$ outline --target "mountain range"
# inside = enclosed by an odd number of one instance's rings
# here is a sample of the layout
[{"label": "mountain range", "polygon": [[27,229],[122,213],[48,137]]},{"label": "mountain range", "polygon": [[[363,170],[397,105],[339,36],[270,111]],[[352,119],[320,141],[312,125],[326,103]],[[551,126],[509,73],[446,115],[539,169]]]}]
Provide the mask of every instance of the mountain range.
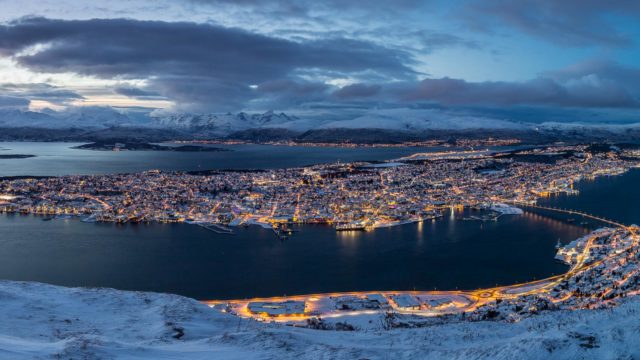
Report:
[{"label": "mountain range", "polygon": [[624,124],[608,124],[547,122],[535,123],[460,114],[452,114],[433,109],[393,109],[371,110],[355,116],[340,119],[289,115],[282,112],[202,114],[176,113],[168,114],[158,114],[143,112],[123,112],[107,107],[83,107],[60,112],[45,110],[41,112],[13,110],[0,110],[0,126],[3,130],[0,139],[32,139],[61,140],[93,140],[108,137],[142,137],[146,140],[194,139],[235,139],[251,141],[267,141],[290,140],[317,142],[328,141],[373,143],[378,142],[397,142],[452,137],[517,137],[531,142],[557,140],[640,140],[640,123]]}]

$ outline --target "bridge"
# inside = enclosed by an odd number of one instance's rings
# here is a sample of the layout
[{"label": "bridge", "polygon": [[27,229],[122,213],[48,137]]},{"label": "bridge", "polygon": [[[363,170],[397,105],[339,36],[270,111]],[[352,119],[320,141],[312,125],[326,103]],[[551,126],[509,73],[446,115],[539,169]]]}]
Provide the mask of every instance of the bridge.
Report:
[{"label": "bridge", "polygon": [[563,209],[554,207],[550,207],[532,204],[523,204],[515,202],[511,202],[512,204],[524,207],[528,207],[538,209],[563,213],[580,216],[622,228],[628,228],[627,226],[621,223],[608,219],[580,211],[569,209]]}]

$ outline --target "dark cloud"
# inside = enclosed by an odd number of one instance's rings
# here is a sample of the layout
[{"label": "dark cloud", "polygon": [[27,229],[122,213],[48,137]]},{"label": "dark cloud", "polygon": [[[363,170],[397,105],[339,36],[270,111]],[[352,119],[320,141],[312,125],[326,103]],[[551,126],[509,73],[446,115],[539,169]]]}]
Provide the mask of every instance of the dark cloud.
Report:
[{"label": "dark cloud", "polygon": [[622,84],[637,97],[640,96],[640,69],[629,67],[613,61],[604,59],[593,59],[577,63],[559,70],[544,72],[542,76],[548,77],[560,82],[567,83],[585,82],[593,84],[606,83]]},{"label": "dark cloud", "polygon": [[253,105],[271,108],[275,105],[281,107],[298,106],[305,103],[325,100],[332,86],[319,82],[315,82],[300,80],[282,79],[269,81],[259,84],[255,89],[257,97]]},{"label": "dark cloud", "polygon": [[520,82],[497,81],[471,82],[461,79],[447,78],[428,78],[421,81],[368,83],[357,83],[334,90],[324,101],[359,103],[372,107],[377,107],[381,104],[395,104],[401,106],[425,104],[452,107],[494,108],[499,107],[509,108],[534,107],[584,109],[637,109],[640,105],[640,69],[626,67],[614,62],[599,60],[594,60],[577,64],[563,69],[544,73],[532,80]]},{"label": "dark cloud", "polygon": [[[150,87],[170,98],[208,105],[219,108],[231,104],[236,105],[249,99],[252,92],[249,86],[287,77],[290,73],[301,69],[321,74],[327,72],[350,74],[368,71],[390,79],[394,78],[409,79],[416,75],[410,67],[412,60],[409,54],[363,41],[339,38],[297,42],[252,33],[239,29],[203,24],[127,20],[123,19],[66,21],[41,18],[25,18],[0,27],[0,55],[11,56],[21,65],[38,72],[70,72],[104,78],[149,79]],[[35,45],[46,45],[39,52],[22,54],[21,52]]]},{"label": "dark cloud", "polygon": [[162,96],[158,92],[145,90],[139,88],[131,87],[118,87],[114,89],[114,93],[125,96],[135,98],[157,98]]},{"label": "dark cloud", "polygon": [[82,99],[84,98],[76,92],[54,86],[44,83],[19,84],[7,83],[4,84],[0,84],[0,92],[4,94],[24,99],[28,104],[30,100],[44,100],[59,105],[63,105],[70,101]]},{"label": "dark cloud", "polygon": [[460,79],[442,78],[440,79],[426,79],[414,86],[409,86],[399,92],[406,101],[431,101],[447,105],[528,105],[574,107],[609,107],[613,108],[624,107],[637,107],[639,103],[637,99],[632,96],[628,90],[614,82],[604,81],[593,82],[588,79],[574,79],[563,84],[549,78],[539,78],[525,82],[469,82]]},{"label": "dark cloud", "polygon": [[303,81],[297,81],[289,79],[280,79],[262,83],[255,88],[259,92],[268,94],[271,93],[289,93],[304,96],[312,94],[320,94],[324,93],[328,90],[329,86],[323,83]]},{"label": "dark cloud", "polygon": [[360,83],[344,87],[333,92],[331,99],[341,101],[360,101],[375,106],[382,103],[393,104],[419,104],[423,103],[453,107],[493,108],[498,107],[511,108],[527,106],[534,107],[584,109],[637,109],[640,105],[640,69],[628,67],[611,61],[601,60],[590,60],[554,71],[546,72],[531,80],[520,82],[497,81],[471,82],[461,79],[447,78],[428,78],[420,81],[381,83]]},{"label": "dark cloud", "polygon": [[350,100],[362,98],[369,98],[374,96],[380,93],[382,86],[377,84],[364,84],[358,83],[346,86],[345,86],[337,90],[332,94],[335,98],[340,99],[345,99]]},{"label": "dark cloud", "polygon": [[[562,69],[541,74],[537,78],[524,82],[476,82],[447,78],[416,80],[419,74],[411,68],[417,64],[408,52],[365,41],[334,35],[328,38],[291,40],[208,24],[178,23],[121,19],[57,20],[42,18],[25,18],[0,26],[0,56],[10,57],[20,65],[34,71],[47,73],[70,72],[106,79],[145,79],[146,88],[118,87],[107,91],[134,98],[145,99],[167,98],[179,104],[181,110],[216,111],[237,110],[249,107],[276,108],[314,104],[339,107],[349,106],[360,107],[394,104],[401,106],[414,103],[440,104],[444,106],[476,107],[517,106],[584,108],[637,108],[640,97],[640,70],[603,60],[592,60]],[[490,0],[472,9],[477,13],[495,7],[494,17],[506,17],[526,30],[521,16],[543,17],[558,9],[553,26],[581,27],[582,23],[563,23],[562,19],[576,3],[572,0],[561,6],[544,1],[532,5],[531,14],[512,15],[520,12],[520,6],[512,2]],[[43,84],[34,84],[28,86],[0,85],[3,94],[28,100],[45,100],[60,104],[82,98],[78,93]],[[480,48],[481,44],[455,35],[424,30],[411,31],[406,34],[419,42],[424,51],[451,46]],[[585,8],[577,11],[586,18],[567,22],[604,22],[594,11],[601,8],[590,0],[585,0]],[[583,34],[567,31],[574,41],[586,41],[592,31],[586,26]],[[348,79],[357,83],[340,88],[328,84],[330,79]],[[260,0],[243,0],[240,6],[259,6]],[[333,2],[316,5],[301,1],[294,3],[312,6],[338,6]],[[381,2],[373,2],[370,7],[385,7]],[[614,32],[602,36],[619,36]],[[628,5],[629,12],[636,6]]]},{"label": "dark cloud", "polygon": [[463,6],[462,18],[476,30],[490,31],[499,27],[515,28],[530,35],[548,40],[560,44],[578,46],[590,45],[619,46],[628,45],[634,41],[629,35],[619,31],[612,19],[612,14],[635,21],[640,20],[640,2],[632,0],[521,0],[517,1],[503,0],[474,0],[466,2]]},{"label": "dark cloud", "polygon": [[482,47],[480,42],[460,37],[456,35],[433,31],[422,30],[412,33],[417,39],[422,48],[423,51],[431,52],[438,49],[454,47],[460,47],[474,49],[479,49]]},{"label": "dark cloud", "polygon": [[415,10],[429,5],[432,1],[420,0],[397,0],[393,1],[385,0],[368,0],[365,7],[360,1],[334,0],[315,1],[313,0],[190,0],[190,4],[209,5],[215,6],[226,5],[247,8],[259,11],[285,15],[289,17],[314,17],[314,13],[321,11],[329,12],[338,16],[342,16],[351,14],[355,11],[369,14],[374,13],[381,15],[408,10]]},{"label": "dark cloud", "polygon": [[[596,44],[607,46],[619,46],[628,45],[634,42],[633,35],[620,30],[620,20],[628,19],[632,25],[640,19],[640,2],[632,0],[613,0],[609,1],[593,0],[467,0],[452,2],[437,0],[426,1],[412,0],[393,1],[381,0],[366,1],[366,5],[358,1],[336,0],[319,1],[305,0],[191,0],[189,4],[210,5],[210,9],[231,8],[240,9],[259,18],[284,21],[298,19],[332,28],[341,28],[339,24],[367,21],[368,26],[360,30],[365,32],[374,27],[384,24],[403,30],[405,36],[410,33],[407,21],[411,21],[411,15],[420,13],[439,14],[448,9],[447,21],[461,21],[475,30],[491,33],[497,29],[517,30],[558,44],[577,46],[588,46]],[[459,38],[455,35],[434,33],[432,37],[427,30],[427,50],[435,48],[437,42],[444,41],[446,46],[456,43],[461,46],[479,46],[475,42]],[[421,24],[416,22],[410,26],[422,28]]]}]

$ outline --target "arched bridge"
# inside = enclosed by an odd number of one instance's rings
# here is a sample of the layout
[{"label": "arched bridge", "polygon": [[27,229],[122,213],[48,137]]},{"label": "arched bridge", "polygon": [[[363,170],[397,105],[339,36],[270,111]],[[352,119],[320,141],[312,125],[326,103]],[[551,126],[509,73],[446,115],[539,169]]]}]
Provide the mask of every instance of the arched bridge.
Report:
[{"label": "arched bridge", "polygon": [[618,227],[625,228],[629,228],[623,224],[613,220],[608,219],[598,216],[590,214],[580,211],[569,209],[564,209],[531,204],[525,204],[514,202],[510,203],[518,206],[534,208],[544,210],[559,212],[569,214],[576,215],[591,219],[605,223]]}]

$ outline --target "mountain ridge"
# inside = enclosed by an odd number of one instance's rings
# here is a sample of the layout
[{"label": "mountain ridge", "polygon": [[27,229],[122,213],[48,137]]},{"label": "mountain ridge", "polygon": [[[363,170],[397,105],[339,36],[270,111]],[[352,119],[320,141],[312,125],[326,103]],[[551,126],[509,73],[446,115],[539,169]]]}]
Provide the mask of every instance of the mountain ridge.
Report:
[{"label": "mountain ridge", "polygon": [[64,112],[45,111],[41,112],[12,110],[0,111],[0,127],[3,131],[0,139],[7,140],[37,139],[37,134],[42,134],[45,141],[66,140],[98,140],[108,138],[138,138],[154,141],[201,139],[226,139],[263,142],[289,140],[305,142],[360,142],[369,143],[414,141],[454,137],[469,137],[520,138],[527,141],[602,140],[640,140],[640,123],[615,124],[543,122],[539,123],[523,122],[462,114],[450,114],[430,109],[392,109],[374,110],[344,119],[322,118],[308,118],[271,111],[252,113],[243,112],[235,113],[206,114],[172,113],[161,114],[137,112],[124,113],[112,108],[88,107]]}]

